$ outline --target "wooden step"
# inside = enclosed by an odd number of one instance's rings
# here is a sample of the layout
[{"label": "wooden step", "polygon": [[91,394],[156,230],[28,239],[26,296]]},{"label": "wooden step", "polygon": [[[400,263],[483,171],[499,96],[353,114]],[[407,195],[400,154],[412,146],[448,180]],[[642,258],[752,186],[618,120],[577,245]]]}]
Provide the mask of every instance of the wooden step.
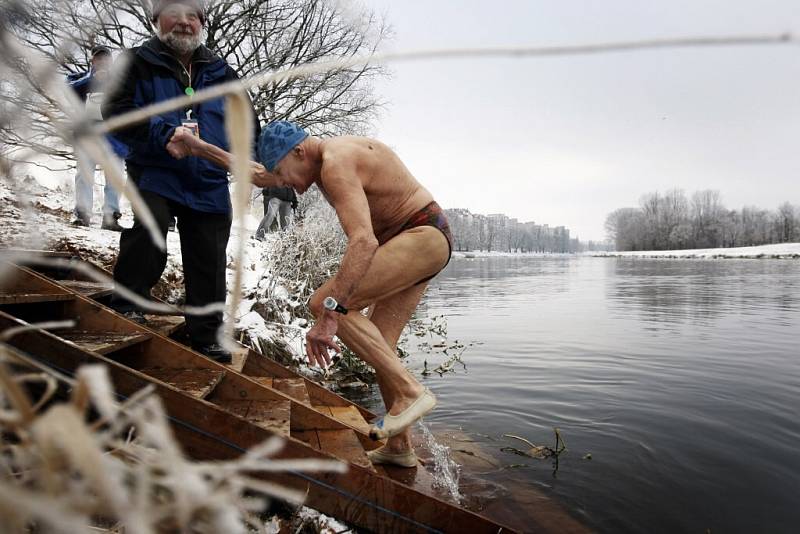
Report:
[{"label": "wooden step", "polygon": [[266,387],[273,388],[273,377],[262,377],[248,376],[248,378]]},{"label": "wooden step", "polygon": [[354,406],[339,407],[341,406],[324,406],[314,405],[313,407],[318,411],[352,427],[364,433],[368,434],[371,426],[364,418],[357,408]]},{"label": "wooden step", "polygon": [[170,385],[198,399],[202,399],[210,394],[225,375],[225,371],[214,369],[196,368],[192,369],[180,368],[171,368],[154,367],[141,369],[139,371],[145,374]]},{"label": "wooden step", "polygon": [[260,427],[284,436],[290,436],[290,420],[291,402],[282,400],[247,400],[225,399],[216,404],[226,410]]},{"label": "wooden step", "polygon": [[155,315],[146,314],[144,326],[159,333],[161,335],[167,337],[171,335],[185,324],[185,319],[183,316]]},{"label": "wooden step", "polygon": [[339,430],[315,430],[293,431],[291,436],[307,443],[316,449],[323,451],[347,462],[364,467],[372,471],[375,471],[354,431],[349,429],[343,429]]},{"label": "wooden step", "polygon": [[309,396],[305,385],[305,381],[301,378],[273,378],[273,388],[300,402],[310,405],[311,404]]},{"label": "wooden step", "polygon": [[232,351],[232,363],[227,365],[227,366],[237,372],[241,372],[245,364],[249,350],[247,347],[239,345],[236,349]]},{"label": "wooden step", "polygon": [[113,291],[113,284],[107,283],[87,281],[69,280],[59,280],[58,283],[88,298],[95,299],[110,295]]},{"label": "wooden step", "polygon": [[129,333],[107,332],[76,330],[57,331],[56,333],[59,337],[87,351],[105,355],[115,351],[147,340],[151,338],[151,334],[141,333]]},{"label": "wooden step", "polygon": [[0,295],[0,305],[32,303],[50,302],[67,301],[74,300],[74,296],[70,294],[54,293],[33,290],[29,292],[5,292]]}]

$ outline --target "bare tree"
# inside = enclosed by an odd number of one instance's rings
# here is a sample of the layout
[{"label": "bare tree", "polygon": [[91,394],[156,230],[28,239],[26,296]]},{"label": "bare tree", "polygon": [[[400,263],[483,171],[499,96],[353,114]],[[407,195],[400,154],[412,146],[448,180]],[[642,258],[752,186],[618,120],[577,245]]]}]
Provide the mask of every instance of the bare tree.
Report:
[{"label": "bare tree", "polygon": [[800,240],[800,208],[785,201],[774,213],[753,207],[745,207],[740,210],[727,210],[723,205],[719,191],[707,190],[694,192],[690,205],[683,191],[675,189],[661,196],[658,192],[644,195],[640,202],[640,208],[624,208],[616,210],[607,216],[606,227],[609,238],[615,241],[617,250],[655,250],[751,246]]},{"label": "bare tree", "polygon": [[794,206],[787,201],[778,207],[775,219],[777,238],[778,242],[793,242],[800,238],[800,232],[798,228],[798,223],[800,223],[800,211]]},{"label": "bare tree", "polygon": [[620,208],[609,214],[606,219],[605,224],[605,228],[609,239],[615,242],[616,250],[638,250],[642,248],[642,234],[644,217],[640,210],[633,208]]},{"label": "bare tree", "polygon": [[712,248],[722,246],[721,237],[722,215],[725,210],[722,204],[720,192],[715,190],[705,190],[695,192],[692,197],[691,205],[693,222],[695,247],[702,248]]},{"label": "bare tree", "polygon": [[[333,0],[219,0],[209,4],[205,29],[207,46],[231,64],[240,76],[249,76],[257,72],[283,69],[327,58],[344,58],[372,53],[389,37],[389,29],[382,18],[366,8]],[[152,35],[151,0],[29,0],[21,12],[6,24],[22,42],[51,58],[62,67],[65,74],[88,70],[88,53],[92,46],[103,44],[120,50],[137,46]],[[385,73],[382,66],[369,66],[333,70],[306,78],[288,80],[257,88],[251,95],[259,118],[264,121],[291,118],[316,134],[367,133],[382,103],[373,94],[371,81]],[[3,87],[1,112],[6,110],[28,118],[30,130],[24,135],[10,123],[0,131],[4,155],[11,157],[25,147],[66,159],[72,158],[71,149],[54,142],[54,132],[41,95],[32,95],[15,87]]]}]

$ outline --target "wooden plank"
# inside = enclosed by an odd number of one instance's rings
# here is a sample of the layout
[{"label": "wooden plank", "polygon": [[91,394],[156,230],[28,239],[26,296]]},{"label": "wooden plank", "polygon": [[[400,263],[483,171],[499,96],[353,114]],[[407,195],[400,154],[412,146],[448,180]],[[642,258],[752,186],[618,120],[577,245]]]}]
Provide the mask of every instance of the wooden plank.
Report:
[{"label": "wooden plank", "polygon": [[375,471],[354,431],[349,429],[345,430],[317,430],[320,446],[320,450],[327,452],[338,458],[373,471]]},{"label": "wooden plank", "polygon": [[68,288],[69,289],[89,298],[95,299],[110,295],[113,291],[113,284],[107,283],[87,281],[69,280],[59,280],[58,283]]},{"label": "wooden plank", "polygon": [[75,330],[69,330],[67,331],[58,331],[57,335],[63,339],[72,343],[80,347],[84,350],[101,354],[108,354],[115,351],[147,340],[151,337],[149,334],[135,333],[99,332],[95,331]]},{"label": "wooden plank", "polygon": [[360,411],[366,420],[371,421],[378,416],[364,408],[349,401],[314,382],[306,379],[294,371],[287,368],[270,358],[250,349],[242,373],[250,377],[261,376],[269,376],[277,378],[300,378],[304,379],[307,391],[313,405],[341,406],[353,406]]},{"label": "wooden plank", "polygon": [[153,368],[145,368],[139,369],[139,373],[140,372],[158,380],[163,382],[170,383],[170,380],[179,373],[183,371],[183,369],[177,368],[151,367]]},{"label": "wooden plank", "polygon": [[74,296],[70,294],[65,294],[42,292],[35,292],[24,292],[6,293],[0,294],[0,305],[49,302],[66,301],[73,300]]},{"label": "wooden plank", "polygon": [[[419,530],[419,524],[443,531],[468,531],[472,534],[497,533],[502,526],[504,534],[512,531],[494,521],[440,500],[430,498],[357,465],[352,465],[346,474],[316,473],[301,477],[293,473],[267,473],[258,476],[307,493],[306,505],[370,531],[394,532]],[[234,458],[273,435],[270,431],[250,423],[232,424],[230,414],[219,407],[156,383],[157,390],[175,424],[173,430],[190,457],[208,461]],[[46,332],[31,331],[22,333],[9,340],[14,347],[21,347],[69,373],[74,373],[81,364],[102,363],[107,367],[116,391],[128,397],[150,383],[146,376],[105,357],[84,351]],[[317,451],[306,443],[290,438],[274,459],[305,458],[329,458],[325,453]],[[21,325],[19,321],[0,311],[0,329]],[[311,406],[295,405],[311,412]],[[360,497],[355,502],[352,495]],[[266,390],[250,383],[255,388]]]},{"label": "wooden plank", "polygon": [[245,418],[250,408],[252,401],[248,400],[240,400],[230,399],[217,403],[217,405],[229,412],[240,417]]},{"label": "wooden plank", "polygon": [[338,420],[350,426],[368,434],[371,426],[364,418],[357,408],[353,406],[345,407],[340,407],[328,407],[333,417]]},{"label": "wooden plank", "polygon": [[18,256],[29,257],[62,258],[70,259],[75,255],[71,252],[63,251],[43,250],[31,249],[9,248],[1,249],[5,254]]},{"label": "wooden plank", "polygon": [[260,427],[286,436],[290,435],[291,402],[278,400],[268,401],[253,400],[246,417],[247,420]]},{"label": "wooden plank", "polygon": [[325,415],[333,417],[333,415],[330,409],[330,407],[326,406],[318,405],[314,405],[313,408],[321,413],[325,414]]},{"label": "wooden plank", "polygon": [[[224,376],[224,371],[218,370],[206,369],[167,368],[161,367],[141,368],[139,371],[153,378],[161,381],[179,389],[191,395],[196,398],[205,398],[214,388]],[[246,401],[249,407],[249,401]],[[246,409],[243,415],[246,414]]]},{"label": "wooden plank", "polygon": [[304,380],[301,378],[275,378],[273,381],[273,388],[284,393],[296,400],[309,405],[311,404]]},{"label": "wooden plank", "polygon": [[232,360],[231,364],[227,364],[226,366],[236,371],[237,372],[241,372],[245,364],[248,353],[247,347],[241,346],[232,351]]},{"label": "wooden plank", "polygon": [[[117,360],[132,368],[162,367],[165,361],[175,368],[225,370],[223,366],[199,355],[173,340],[159,337],[153,337],[146,343],[134,346],[115,354]],[[151,335],[148,329],[124,318],[90,299],[77,295],[75,300],[64,303],[64,315],[78,319],[78,329],[94,331],[111,331],[131,334],[144,333]],[[211,392],[206,392],[210,401],[215,402],[222,399],[285,400],[292,399],[286,393],[263,387],[231,371]],[[296,401],[291,410],[291,430],[326,429],[345,429],[345,425],[331,417],[313,410],[309,405]],[[342,404],[347,405],[351,403],[302,378],[296,378],[296,384],[304,384],[308,387],[316,387],[331,399],[326,405]],[[60,288],[39,274],[16,268],[32,283],[38,283],[44,288]],[[256,372],[262,376],[280,376],[280,373],[296,377],[297,375],[273,362],[272,368],[276,373]],[[367,447],[373,444],[367,434],[359,432],[359,439]],[[248,352],[247,363],[252,360],[252,353]]]},{"label": "wooden plank", "polygon": [[197,368],[199,369],[184,369],[168,381],[168,383],[196,398],[202,399],[209,395],[225,375],[225,372],[220,370]]},{"label": "wooden plank", "polygon": [[271,377],[247,377],[254,381],[262,385],[263,386],[271,388],[273,387],[273,378]]},{"label": "wooden plank", "polygon": [[317,450],[320,450],[320,445],[318,436],[316,430],[307,430],[303,431],[291,431],[291,437],[295,438],[308,444]]},{"label": "wooden plank", "polygon": [[3,268],[8,268],[8,271],[0,281],[0,293],[8,295],[49,295],[53,294],[66,295],[71,295],[68,291],[56,285],[51,281],[39,275],[28,268],[21,267],[4,261],[1,261]]},{"label": "wooden plank", "polygon": [[145,314],[145,326],[150,329],[155,331],[163,336],[168,337],[185,325],[185,318],[182,316],[155,315]]}]

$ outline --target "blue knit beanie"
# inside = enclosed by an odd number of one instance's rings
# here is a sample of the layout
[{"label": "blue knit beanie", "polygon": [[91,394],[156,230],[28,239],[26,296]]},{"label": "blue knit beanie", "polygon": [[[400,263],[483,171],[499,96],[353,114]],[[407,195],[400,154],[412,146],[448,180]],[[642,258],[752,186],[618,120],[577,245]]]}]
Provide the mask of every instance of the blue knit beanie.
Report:
[{"label": "blue knit beanie", "polygon": [[308,133],[296,124],[288,121],[277,121],[269,124],[262,132],[258,145],[258,156],[261,162],[269,172],[273,172],[278,163],[295,147],[308,137]]}]

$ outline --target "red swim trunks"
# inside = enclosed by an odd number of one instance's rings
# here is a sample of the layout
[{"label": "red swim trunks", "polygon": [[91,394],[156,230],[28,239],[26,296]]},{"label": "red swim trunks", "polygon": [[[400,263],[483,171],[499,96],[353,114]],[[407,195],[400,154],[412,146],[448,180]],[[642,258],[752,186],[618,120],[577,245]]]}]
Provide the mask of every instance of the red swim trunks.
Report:
[{"label": "red swim trunks", "polygon": [[[449,263],[452,253],[453,237],[445,214],[441,207],[434,201],[432,201],[409,218],[398,233],[417,227],[426,226],[431,226],[440,230],[447,240],[449,248],[447,261],[442,269]],[[438,272],[419,282],[420,283],[430,281]]]}]

